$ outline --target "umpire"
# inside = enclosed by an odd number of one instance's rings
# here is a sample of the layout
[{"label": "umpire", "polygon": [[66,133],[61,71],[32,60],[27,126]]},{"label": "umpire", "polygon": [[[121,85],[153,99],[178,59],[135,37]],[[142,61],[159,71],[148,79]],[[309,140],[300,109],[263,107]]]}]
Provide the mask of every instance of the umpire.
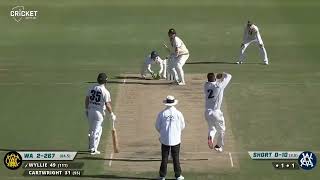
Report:
[{"label": "umpire", "polygon": [[160,180],[164,180],[167,173],[167,166],[169,153],[170,149],[173,161],[175,176],[177,180],[182,180],[185,178],[181,174],[181,169],[179,159],[180,148],[181,138],[181,132],[185,127],[185,123],[184,118],[181,112],[174,107],[178,102],[174,97],[169,95],[163,102],[166,106],[166,108],[158,114],[155,127],[160,134],[161,149],[162,155],[162,160],[159,173],[160,177],[159,178]]}]

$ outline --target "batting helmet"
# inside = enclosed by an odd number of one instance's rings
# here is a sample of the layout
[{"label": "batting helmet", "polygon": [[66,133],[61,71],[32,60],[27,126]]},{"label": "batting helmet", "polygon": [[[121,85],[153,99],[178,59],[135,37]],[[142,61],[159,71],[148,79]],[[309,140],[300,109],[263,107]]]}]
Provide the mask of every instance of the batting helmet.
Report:
[{"label": "batting helmet", "polygon": [[156,51],[152,51],[150,57],[151,55],[151,59],[155,59],[158,55],[159,56],[157,52]]},{"label": "batting helmet", "polygon": [[176,30],[172,28],[170,30],[169,28],[168,35],[172,34],[176,34]]},{"label": "batting helmet", "polygon": [[100,84],[105,84],[106,83],[108,78],[106,74],[104,73],[99,73],[98,77],[97,78],[97,82]]}]

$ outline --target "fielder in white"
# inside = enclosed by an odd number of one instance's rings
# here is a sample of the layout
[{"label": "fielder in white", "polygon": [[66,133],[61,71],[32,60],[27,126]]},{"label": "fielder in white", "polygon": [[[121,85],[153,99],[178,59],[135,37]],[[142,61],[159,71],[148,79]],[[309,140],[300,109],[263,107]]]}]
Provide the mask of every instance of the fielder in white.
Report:
[{"label": "fielder in white", "polygon": [[89,123],[89,130],[88,134],[89,140],[89,150],[92,155],[99,154],[101,152],[97,150],[99,145],[100,140],[102,133],[102,123],[104,119],[106,108],[109,113],[110,113],[112,121],[116,121],[116,117],[112,110],[111,103],[111,99],[109,91],[107,90],[105,86],[107,81],[107,75],[104,73],[100,73],[97,78],[97,80],[98,84],[96,84],[89,88],[88,92],[85,98],[85,110]]},{"label": "fielder in white", "polygon": [[145,79],[148,71],[152,76],[154,76],[154,72],[151,68],[152,64],[158,64],[160,65],[160,69],[158,73],[160,76],[160,78],[166,78],[166,76],[167,68],[166,70],[167,64],[166,66],[167,61],[166,59],[162,60],[156,51],[152,51],[150,55],[148,55],[142,68],[141,74],[141,78]]},{"label": "fielder in white", "polygon": [[237,62],[237,64],[242,64],[245,58],[245,56],[244,54],[247,47],[252,43],[254,43],[258,45],[259,47],[260,53],[263,59],[265,65],[268,65],[269,63],[266,50],[259,31],[258,27],[251,22],[249,20],[246,25],[244,30],[243,41],[241,44],[241,46],[239,58]]},{"label": "fielder in white", "polygon": [[[224,118],[223,114],[221,110],[221,105],[222,103],[224,90],[230,81],[232,77],[230,74],[224,73],[215,75],[214,73],[208,73],[207,76],[208,81],[204,84],[205,104],[205,117],[207,121],[208,125],[208,145],[210,149],[214,149],[219,152],[223,151],[224,142],[225,124]],[[214,141],[216,135],[217,142],[214,147]]]},{"label": "fielder in white", "polygon": [[171,66],[170,72],[175,75],[175,80],[177,81],[178,85],[185,85],[184,72],[183,67],[189,57],[189,52],[184,43],[176,34],[176,31],[173,29],[169,29],[168,34],[170,41],[171,47],[174,49],[170,49],[166,44],[164,44],[165,48],[167,48],[170,53],[170,58],[173,62],[174,64],[172,68]]}]

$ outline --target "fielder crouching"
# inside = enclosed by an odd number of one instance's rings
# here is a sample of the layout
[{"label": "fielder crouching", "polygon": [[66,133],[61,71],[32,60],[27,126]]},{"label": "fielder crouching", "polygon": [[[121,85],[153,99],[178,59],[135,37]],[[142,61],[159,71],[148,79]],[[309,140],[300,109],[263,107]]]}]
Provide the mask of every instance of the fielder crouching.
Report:
[{"label": "fielder crouching", "polygon": [[243,64],[245,57],[245,52],[248,46],[253,43],[258,45],[259,46],[259,50],[262,57],[265,65],[268,65],[269,63],[269,62],[266,50],[258,27],[250,21],[248,21],[245,27],[244,31],[243,40],[241,44],[240,53],[238,60],[236,63],[239,64]]},{"label": "fielder crouching", "polygon": [[141,78],[146,79],[147,73],[148,71],[155,79],[155,74],[152,70],[151,68],[152,64],[158,64],[160,65],[160,69],[158,73],[158,74],[162,79],[166,79],[167,65],[166,66],[167,60],[167,59],[162,60],[156,51],[152,51],[150,55],[148,55],[142,68],[141,74]]}]

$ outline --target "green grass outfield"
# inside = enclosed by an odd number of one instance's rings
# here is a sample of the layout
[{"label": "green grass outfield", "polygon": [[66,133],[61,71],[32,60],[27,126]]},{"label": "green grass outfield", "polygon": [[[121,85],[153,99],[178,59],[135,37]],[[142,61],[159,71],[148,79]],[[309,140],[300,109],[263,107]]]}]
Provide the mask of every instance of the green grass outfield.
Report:
[{"label": "green grass outfield", "polygon": [[[238,54],[243,32],[243,26],[248,18],[256,22],[261,32],[270,60],[270,66],[265,66],[255,63],[261,63],[257,47],[249,47],[248,52],[248,64],[241,65],[227,64],[188,64],[184,67],[186,73],[205,73],[209,71],[226,71],[233,75],[232,84],[225,94],[238,153],[250,150],[303,150],[320,151],[319,133],[320,129],[320,99],[318,95],[320,91],[320,66],[319,39],[320,25],[318,21],[320,4],[318,0],[189,0],[122,0],[116,1],[90,0],[56,0],[52,1],[36,0],[20,1],[0,0],[0,128],[0,149],[44,149],[87,150],[87,122],[84,116],[83,100],[88,86],[85,82],[94,80],[98,72],[105,71],[112,77],[127,72],[139,72],[144,57],[153,49],[159,50],[162,56],[166,55],[161,46],[163,40],[167,40],[166,32],[169,28],[174,27],[185,42],[191,53],[189,62],[234,62]],[[201,174],[184,172],[185,179],[242,179],[246,180],[289,179],[320,179],[320,170],[318,165],[313,171],[277,171],[272,168],[270,161],[251,161],[248,155],[239,155],[240,165],[239,171]],[[125,174],[110,174],[103,168],[103,161],[85,160],[85,177],[119,177],[133,177],[140,178],[157,176],[158,169],[146,174],[136,174],[132,172]],[[9,12],[15,5],[24,5],[27,10],[39,10],[37,20],[27,20],[17,23],[9,16]],[[22,179],[22,170],[10,171],[0,164],[0,179]],[[101,150],[106,144],[105,139],[109,134],[107,121],[105,121]],[[116,97],[117,85],[110,84],[113,101]],[[0,154],[2,158],[5,150]]]}]

